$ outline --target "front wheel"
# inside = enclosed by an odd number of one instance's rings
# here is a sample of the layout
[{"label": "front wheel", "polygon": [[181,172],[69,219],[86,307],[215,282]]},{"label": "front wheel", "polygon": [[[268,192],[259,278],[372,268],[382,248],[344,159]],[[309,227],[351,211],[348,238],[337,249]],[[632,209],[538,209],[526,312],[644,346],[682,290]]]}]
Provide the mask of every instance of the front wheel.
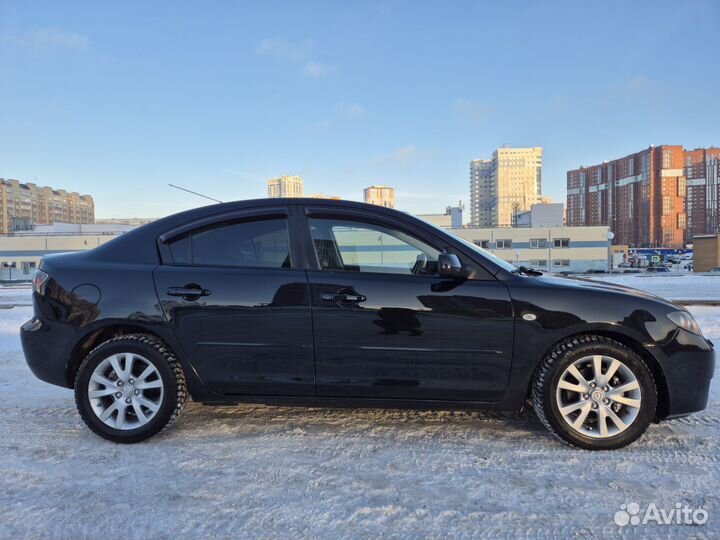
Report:
[{"label": "front wheel", "polygon": [[78,410],[83,420],[93,432],[109,440],[120,443],[134,443],[150,438],[172,423],[179,414],[187,400],[188,394],[183,371],[177,359],[164,343],[151,336],[140,334],[131,334],[108,340],[90,352],[79,368],[75,382],[75,399]]},{"label": "front wheel", "polygon": [[589,450],[606,450],[619,448],[630,444],[643,434],[655,416],[657,401],[657,393],[652,374],[642,358],[625,346],[607,337],[590,335],[567,339],[556,346],[542,362],[537,372],[532,391],[533,406],[539,418],[550,431],[565,442]]}]

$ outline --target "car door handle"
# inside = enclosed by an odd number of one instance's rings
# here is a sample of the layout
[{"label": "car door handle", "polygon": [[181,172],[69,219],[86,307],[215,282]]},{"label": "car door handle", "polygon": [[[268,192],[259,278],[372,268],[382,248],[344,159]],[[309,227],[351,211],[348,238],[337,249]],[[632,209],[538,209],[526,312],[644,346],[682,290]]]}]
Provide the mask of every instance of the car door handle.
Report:
[{"label": "car door handle", "polygon": [[195,300],[201,297],[210,295],[210,291],[201,287],[197,286],[187,286],[183,287],[171,287],[167,289],[166,293],[170,296],[176,296],[181,297],[187,300]]},{"label": "car door handle", "polygon": [[355,304],[363,302],[367,300],[366,296],[353,293],[346,293],[340,292],[338,293],[324,293],[320,296],[323,301],[348,304]]}]

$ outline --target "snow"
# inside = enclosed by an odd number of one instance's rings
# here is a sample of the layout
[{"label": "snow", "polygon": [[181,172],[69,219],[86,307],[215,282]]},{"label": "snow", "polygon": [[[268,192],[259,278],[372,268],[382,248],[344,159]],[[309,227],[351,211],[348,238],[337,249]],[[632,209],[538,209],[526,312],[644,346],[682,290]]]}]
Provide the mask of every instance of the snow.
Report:
[{"label": "snow", "polygon": [[31,287],[28,283],[22,285],[4,286],[0,286],[0,307],[4,306],[23,305],[31,305]]},{"label": "snow", "polygon": [[[605,537],[624,535],[652,537],[716,536],[720,531],[718,487],[720,478],[720,378],[714,377],[710,408],[687,418],[654,425],[631,447],[613,452],[595,453],[573,449],[554,440],[531,413],[433,412],[249,406],[212,408],[190,403],[175,427],[145,443],[129,446],[111,444],[89,433],[75,411],[72,391],[43,384],[30,373],[22,357],[17,328],[32,315],[30,306],[0,310],[0,538],[35,537],[80,538],[311,537],[369,538],[386,537]],[[671,509],[678,503],[707,508],[711,520],[703,527],[646,525],[621,529],[613,524],[613,514],[630,501]],[[720,306],[690,306],[708,337],[720,344]]]},{"label": "snow", "polygon": [[720,300],[720,275],[684,273],[661,274],[641,273],[634,274],[593,275],[587,276],[593,280],[606,281],[646,291],[671,300]]}]

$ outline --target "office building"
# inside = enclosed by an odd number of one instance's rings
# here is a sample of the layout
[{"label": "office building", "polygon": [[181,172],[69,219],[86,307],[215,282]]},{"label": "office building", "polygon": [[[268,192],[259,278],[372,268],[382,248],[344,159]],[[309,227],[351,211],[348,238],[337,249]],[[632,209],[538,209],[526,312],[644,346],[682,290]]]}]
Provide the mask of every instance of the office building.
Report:
[{"label": "office building", "polygon": [[33,183],[22,183],[16,179],[0,179],[0,234],[6,234],[18,231],[32,229],[35,224],[51,224],[56,222],[75,223],[94,223],[94,202],[91,196],[44,186],[39,186]]},{"label": "office building", "polygon": [[543,149],[539,147],[525,148],[517,148],[503,147],[496,150],[491,159],[472,160],[470,166],[471,225],[479,227],[507,227],[516,225],[517,214],[530,210],[533,204],[540,202],[542,195],[542,167]]},{"label": "office building", "polygon": [[543,227],[521,228],[471,228],[455,229],[448,231],[475,244],[512,264],[523,265],[550,272],[571,272],[604,271],[609,270],[610,242],[606,237],[610,227],[604,226],[594,227],[561,227],[547,228]]},{"label": "office building", "polygon": [[395,200],[395,195],[394,188],[380,185],[376,186],[374,185],[364,189],[364,202],[370,204],[382,206],[390,208],[394,208]]},{"label": "office building", "polygon": [[304,188],[302,176],[292,176],[286,175],[276,178],[272,178],[267,180],[268,194],[268,198],[295,198],[304,196]]}]

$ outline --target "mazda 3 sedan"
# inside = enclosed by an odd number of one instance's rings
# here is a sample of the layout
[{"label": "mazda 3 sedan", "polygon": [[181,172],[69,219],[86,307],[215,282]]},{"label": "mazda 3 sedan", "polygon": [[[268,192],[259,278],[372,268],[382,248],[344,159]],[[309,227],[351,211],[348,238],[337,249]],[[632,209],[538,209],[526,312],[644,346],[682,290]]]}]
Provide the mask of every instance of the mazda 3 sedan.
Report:
[{"label": "mazda 3 sedan", "polygon": [[93,432],[114,442],[139,442],[160,432],[178,416],[188,397],[205,404],[265,403],[269,404],[457,409],[480,408],[519,410],[530,403],[545,426],[560,439],[584,449],[615,449],[635,441],[652,422],[700,411],[706,406],[714,364],[714,349],[688,311],[662,298],[625,287],[579,279],[549,277],[525,267],[516,267],[451,234],[402,212],[353,202],[310,199],[267,199],[213,205],[177,214],[140,227],[90,251],[45,256],[33,282],[34,317],[22,326],[21,335],[26,361],[38,379],[73,389],[80,416]]}]

